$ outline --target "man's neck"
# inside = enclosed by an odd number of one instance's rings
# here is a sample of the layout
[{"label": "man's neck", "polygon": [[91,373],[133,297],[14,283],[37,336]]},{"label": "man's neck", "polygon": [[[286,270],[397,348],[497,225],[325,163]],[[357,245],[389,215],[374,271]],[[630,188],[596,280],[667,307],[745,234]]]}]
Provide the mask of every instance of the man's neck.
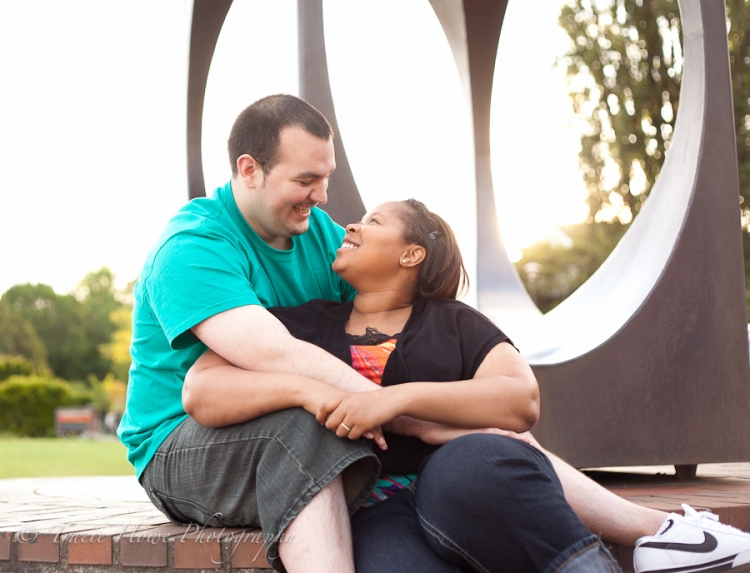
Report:
[{"label": "man's neck", "polygon": [[248,189],[234,179],[232,179],[231,186],[233,197],[238,208],[241,214],[251,228],[258,236],[262,240],[270,246],[279,250],[288,250],[292,248],[292,239],[288,237],[280,237],[267,233],[265,230],[252,215],[253,209],[251,195]]}]

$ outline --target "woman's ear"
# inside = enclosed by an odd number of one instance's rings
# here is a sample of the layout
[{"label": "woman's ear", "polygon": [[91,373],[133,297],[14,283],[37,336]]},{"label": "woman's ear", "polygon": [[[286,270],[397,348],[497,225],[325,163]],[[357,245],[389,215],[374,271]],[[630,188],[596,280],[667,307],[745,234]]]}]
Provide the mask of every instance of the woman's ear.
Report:
[{"label": "woman's ear", "polygon": [[419,245],[410,245],[402,255],[400,259],[401,266],[406,267],[413,267],[418,265],[425,259],[426,253],[425,248]]},{"label": "woman's ear", "polygon": [[250,154],[242,154],[237,160],[237,164],[238,176],[244,185],[249,189],[262,185],[263,179],[263,172],[262,167]]}]

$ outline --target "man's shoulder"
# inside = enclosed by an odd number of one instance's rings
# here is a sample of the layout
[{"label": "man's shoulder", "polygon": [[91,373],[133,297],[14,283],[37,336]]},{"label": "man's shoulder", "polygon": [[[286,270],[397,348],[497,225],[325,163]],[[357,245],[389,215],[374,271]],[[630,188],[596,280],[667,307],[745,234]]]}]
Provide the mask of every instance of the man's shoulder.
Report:
[{"label": "man's shoulder", "polygon": [[226,228],[229,220],[225,207],[220,199],[215,196],[211,198],[198,198],[187,202],[168,222],[163,238],[167,239],[171,236],[184,232],[194,232],[208,228],[216,232]]},{"label": "man's shoulder", "polygon": [[152,254],[154,254],[168,243],[197,240],[202,237],[209,238],[224,237],[232,241],[240,239],[242,234],[238,229],[227,207],[219,194],[220,188],[213,196],[193,199],[184,205],[169,221],[165,229],[156,244]]},{"label": "man's shoulder", "polygon": [[221,244],[230,244],[239,240],[239,234],[221,199],[215,193],[214,197],[193,199],[184,205],[174,214],[153,246],[146,259],[142,273],[142,278],[148,277],[159,259],[171,259],[184,253],[187,256],[195,256],[194,251],[216,252],[221,249]]}]

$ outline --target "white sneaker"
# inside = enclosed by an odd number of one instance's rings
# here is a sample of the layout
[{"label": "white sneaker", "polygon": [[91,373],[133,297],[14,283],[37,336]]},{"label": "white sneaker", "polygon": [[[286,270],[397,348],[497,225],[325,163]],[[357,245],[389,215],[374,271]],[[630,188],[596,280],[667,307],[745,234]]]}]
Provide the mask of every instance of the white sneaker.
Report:
[{"label": "white sneaker", "polygon": [[670,514],[656,535],[641,537],[636,541],[633,560],[636,573],[662,572],[679,573],[690,573],[694,572],[715,573],[732,569],[733,573],[750,572],[750,534],[719,522],[717,515],[707,512],[698,512],[686,504],[681,504],[686,515]]}]

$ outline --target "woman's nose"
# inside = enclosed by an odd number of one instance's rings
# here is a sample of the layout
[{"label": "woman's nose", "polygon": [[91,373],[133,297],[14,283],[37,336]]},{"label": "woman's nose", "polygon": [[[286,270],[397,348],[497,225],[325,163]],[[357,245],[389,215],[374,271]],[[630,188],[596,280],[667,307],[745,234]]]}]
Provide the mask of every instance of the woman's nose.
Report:
[{"label": "woman's nose", "polygon": [[345,229],[346,229],[347,233],[353,233],[357,231],[359,227],[359,223],[351,223],[347,225]]}]

